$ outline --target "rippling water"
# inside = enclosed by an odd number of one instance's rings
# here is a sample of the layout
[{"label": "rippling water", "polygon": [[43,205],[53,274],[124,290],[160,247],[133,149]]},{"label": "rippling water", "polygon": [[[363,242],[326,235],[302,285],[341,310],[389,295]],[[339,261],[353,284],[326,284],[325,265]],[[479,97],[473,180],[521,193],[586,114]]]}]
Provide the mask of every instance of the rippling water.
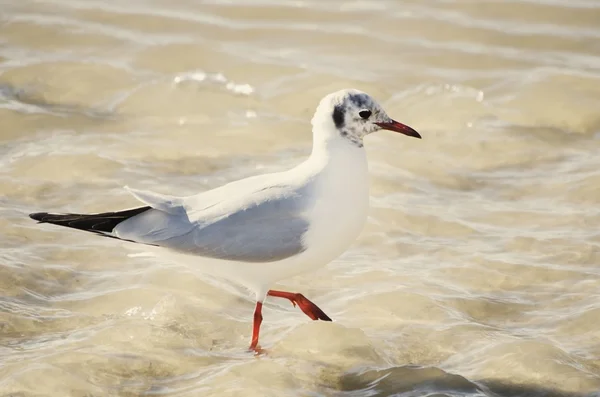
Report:
[{"label": "rippling water", "polygon": [[[307,396],[593,396],[600,390],[600,7],[598,0],[390,0],[386,1],[168,0],[5,0],[0,3],[0,241],[0,396],[136,396],[140,395]],[[267,353],[257,358],[246,352],[254,301],[246,291],[213,283],[182,266],[127,256],[123,244],[56,227],[35,225],[26,214],[40,210],[93,212],[136,205],[121,185],[165,192],[195,193],[244,176],[287,168],[301,161],[310,149],[309,119],[321,96],[347,86],[362,89],[377,97],[393,117],[418,129],[425,138],[418,142],[383,132],[366,139],[371,171],[371,213],[361,238],[345,255],[318,272],[284,281],[282,288],[305,293],[335,319],[334,323],[310,322],[300,311],[278,301],[266,303],[262,341]]]}]

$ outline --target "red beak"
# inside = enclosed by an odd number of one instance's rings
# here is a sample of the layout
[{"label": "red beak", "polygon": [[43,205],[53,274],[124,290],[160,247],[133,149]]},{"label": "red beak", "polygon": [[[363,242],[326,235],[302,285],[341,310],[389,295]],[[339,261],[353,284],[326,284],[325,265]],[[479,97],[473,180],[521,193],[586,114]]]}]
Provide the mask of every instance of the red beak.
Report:
[{"label": "red beak", "polygon": [[409,136],[421,139],[421,135],[417,131],[410,127],[394,120],[390,122],[376,122],[374,123],[384,129],[397,132]]}]

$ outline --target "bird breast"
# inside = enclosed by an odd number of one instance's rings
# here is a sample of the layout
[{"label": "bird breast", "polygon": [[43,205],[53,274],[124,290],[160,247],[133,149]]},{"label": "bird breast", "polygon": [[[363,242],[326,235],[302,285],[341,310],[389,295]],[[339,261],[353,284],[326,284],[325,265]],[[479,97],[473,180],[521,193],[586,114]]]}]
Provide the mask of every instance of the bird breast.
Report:
[{"label": "bird breast", "polygon": [[333,260],[345,251],[355,240],[361,232],[367,218],[369,197],[368,168],[365,150],[352,145],[343,145],[343,147],[330,152],[327,164],[317,177],[315,183],[316,200],[310,212],[310,226],[305,236],[305,244],[320,262]]}]

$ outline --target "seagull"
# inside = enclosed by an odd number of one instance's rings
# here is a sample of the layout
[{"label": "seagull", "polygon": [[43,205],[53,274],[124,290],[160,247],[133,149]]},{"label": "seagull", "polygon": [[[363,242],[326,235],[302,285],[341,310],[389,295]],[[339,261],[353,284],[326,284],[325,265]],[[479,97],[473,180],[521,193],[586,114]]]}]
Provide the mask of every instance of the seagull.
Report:
[{"label": "seagull", "polygon": [[363,143],[363,137],[379,130],[389,130],[420,139],[420,134],[412,128],[389,117],[381,106],[370,95],[355,89],[346,89],[326,95],[320,102],[312,119],[313,145],[311,154],[304,162],[286,171],[249,177],[192,196],[178,197],[124,187],[145,206],[120,211],[91,214],[71,214],[34,213],[29,216],[40,223],[48,223],[91,232],[104,236],[140,244],[145,248],[167,255],[172,260],[184,260],[197,266],[204,272],[238,283],[254,292],[256,297],[250,351],[260,352],[258,345],[263,303],[267,296],[287,299],[313,320],[332,321],[320,308],[300,293],[273,290],[269,287],[277,281],[322,267],[342,254],[360,234],[367,218],[369,195],[367,158]]}]

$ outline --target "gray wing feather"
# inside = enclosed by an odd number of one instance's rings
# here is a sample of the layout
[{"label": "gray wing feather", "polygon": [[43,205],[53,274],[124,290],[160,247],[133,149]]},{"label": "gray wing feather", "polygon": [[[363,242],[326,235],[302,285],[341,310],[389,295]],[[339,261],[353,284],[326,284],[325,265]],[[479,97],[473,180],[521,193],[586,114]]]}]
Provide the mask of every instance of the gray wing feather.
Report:
[{"label": "gray wing feather", "polygon": [[172,214],[184,214],[183,202],[182,198],[160,194],[152,192],[129,188],[127,185],[125,189],[129,191],[133,196],[142,202],[158,210]]},{"label": "gray wing feather", "polygon": [[248,202],[234,211],[216,216],[214,212],[205,218],[196,214],[191,221],[186,213],[175,211],[165,212],[160,209],[145,212],[119,225],[116,231],[119,237],[150,244],[158,245],[178,251],[210,258],[246,262],[271,262],[281,260],[304,251],[303,236],[309,228],[309,224],[304,214],[309,204],[306,198],[305,189],[284,189],[288,194],[281,195],[282,186],[275,186],[271,195],[268,188],[258,192],[259,200]]}]

